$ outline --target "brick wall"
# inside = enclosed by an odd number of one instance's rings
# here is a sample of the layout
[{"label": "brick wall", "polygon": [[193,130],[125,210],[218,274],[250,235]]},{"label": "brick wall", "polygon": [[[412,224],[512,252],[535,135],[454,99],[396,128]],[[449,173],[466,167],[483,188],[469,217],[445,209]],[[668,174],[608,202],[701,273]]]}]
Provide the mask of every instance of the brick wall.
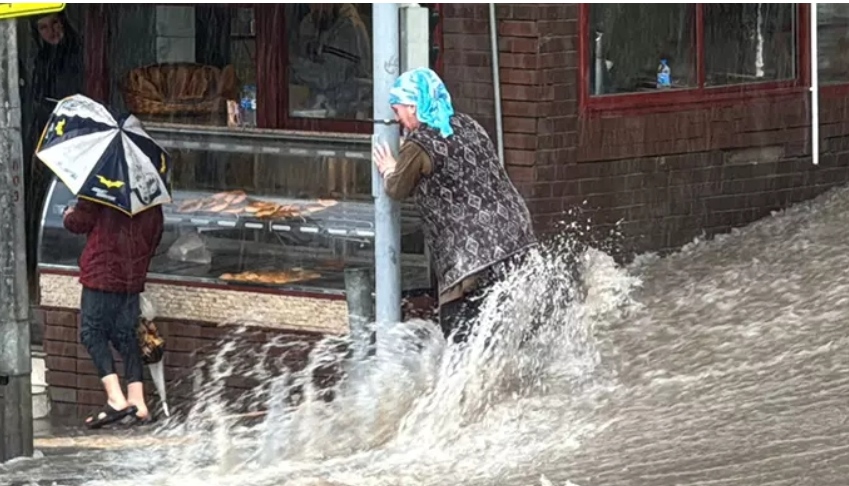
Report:
[{"label": "brick wall", "polygon": [[[279,364],[283,363],[295,370],[305,364],[307,352],[319,336],[312,334],[297,334],[280,330],[255,328],[243,333],[234,333],[233,327],[194,322],[164,320],[157,322],[162,335],[166,340],[166,351],[164,359],[169,405],[173,411],[186,410],[196,397],[192,382],[199,365],[215,355],[220,349],[219,342],[226,337],[227,341],[235,344],[234,359],[229,364],[240,362],[247,368],[256,364],[253,357],[263,346],[275,339],[283,343],[304,343],[302,345],[272,352],[264,363],[268,372],[273,376],[279,374]],[[42,308],[38,310],[45,325],[44,345],[47,371],[46,379],[50,396],[53,417],[60,421],[80,419],[103,405],[106,397],[97,373],[85,348],[79,342],[79,311],[56,308]],[[236,372],[226,380],[226,395],[234,400],[259,385],[259,381],[239,372],[238,367]],[[150,406],[160,403],[145,366],[145,386]],[[123,370],[120,356],[115,355],[117,371],[121,377]]]},{"label": "brick wall", "polygon": [[[575,73],[570,56],[562,57],[555,54],[561,50],[574,51],[568,33],[577,28],[574,21],[548,20],[554,18],[575,18],[576,5],[539,5],[499,4],[497,8],[501,92],[506,166],[513,181],[537,213],[552,203],[551,187],[538,184],[538,179],[547,177],[554,168],[555,157],[573,155],[574,149],[570,146],[575,132],[575,94],[571,80]],[[446,4],[444,14],[444,79],[455,99],[456,109],[474,116],[495,136],[494,107],[488,9],[488,4]]]},{"label": "brick wall", "polygon": [[[593,114],[580,112],[578,104],[578,4],[504,4],[497,7],[505,136],[505,155],[508,172],[528,202],[540,232],[551,231],[555,222],[573,218],[565,213],[579,207],[582,220],[589,220],[596,241],[617,227],[623,238],[618,240],[618,256],[625,258],[647,250],[673,250],[704,232],[710,235],[749,223],[793,203],[812,198],[830,188],[849,181],[849,115],[848,97],[823,97],[821,105],[821,165],[815,168],[810,164],[809,109],[805,90],[779,98],[755,98],[718,105],[668,109],[666,113]],[[478,117],[494,133],[487,5],[451,4],[445,11],[445,78],[459,109]]]}]

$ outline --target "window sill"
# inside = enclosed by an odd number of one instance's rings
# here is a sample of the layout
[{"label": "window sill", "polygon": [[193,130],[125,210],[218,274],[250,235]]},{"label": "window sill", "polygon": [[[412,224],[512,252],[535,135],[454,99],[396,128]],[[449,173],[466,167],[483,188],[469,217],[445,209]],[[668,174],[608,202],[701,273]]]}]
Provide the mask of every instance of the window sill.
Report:
[{"label": "window sill", "polygon": [[[777,98],[794,96],[807,92],[807,89],[796,82],[768,83],[718,87],[701,89],[697,88],[668,91],[593,97],[586,95],[581,106],[581,115],[603,115],[646,114],[679,111],[692,108],[725,106],[726,105],[766,98]],[[849,92],[849,85],[845,85],[847,92]]]}]

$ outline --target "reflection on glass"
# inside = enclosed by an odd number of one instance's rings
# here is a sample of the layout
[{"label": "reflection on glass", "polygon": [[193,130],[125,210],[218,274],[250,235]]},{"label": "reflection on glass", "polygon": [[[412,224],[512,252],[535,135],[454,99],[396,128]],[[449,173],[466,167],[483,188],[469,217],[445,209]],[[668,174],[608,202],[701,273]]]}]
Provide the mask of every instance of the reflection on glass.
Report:
[{"label": "reflection on glass", "polygon": [[333,157],[305,157],[219,152],[195,150],[187,151],[173,150],[174,160],[173,186],[177,190],[195,190],[216,192],[227,190],[240,190],[258,196],[268,196],[308,200],[312,199],[371,200],[371,168],[368,160]]},{"label": "reflection on glass", "polygon": [[795,32],[796,6],[792,4],[704,4],[705,40],[705,62],[706,86],[737,84],[791,79],[795,77]]},{"label": "reflection on glass", "polygon": [[370,37],[371,27],[371,4],[309,4],[306,8],[298,4],[290,4],[286,10],[291,26],[297,22],[297,32],[289,34],[289,103],[290,117],[361,119],[370,117],[372,102],[372,50]]},{"label": "reflection on glass", "polygon": [[[357,159],[228,153],[199,150],[186,151],[174,150],[173,203],[163,206],[166,222],[165,234],[151,266],[151,273],[189,280],[197,279],[233,285],[284,287],[292,286],[340,291],[344,288],[344,268],[349,267],[371,267],[374,259],[374,207],[370,197],[370,160]],[[40,264],[75,266],[84,241],[62,228],[62,210],[73,197],[63,184],[57,182],[45,218]],[[429,276],[420,221],[415,211],[401,211],[401,247],[402,281],[405,289],[430,288]]]},{"label": "reflection on glass", "polygon": [[227,121],[227,100],[241,100],[245,87],[256,84],[256,53],[253,8],[236,8],[214,5],[112,5],[109,11],[110,43],[108,50],[111,85],[111,102],[114,108],[130,111],[144,120],[203,125],[225,125]]},{"label": "reflection on glass", "polygon": [[818,52],[819,81],[823,84],[845,83],[849,81],[849,4],[827,4],[819,3],[817,7],[817,16],[818,30],[817,34]]},{"label": "reflection on glass", "polygon": [[[589,42],[590,50],[590,93],[595,95],[646,92],[667,88],[679,88],[694,87],[696,83],[695,73],[694,4],[590,4],[590,16]],[[667,86],[659,81],[662,61],[665,60],[671,86]]]}]

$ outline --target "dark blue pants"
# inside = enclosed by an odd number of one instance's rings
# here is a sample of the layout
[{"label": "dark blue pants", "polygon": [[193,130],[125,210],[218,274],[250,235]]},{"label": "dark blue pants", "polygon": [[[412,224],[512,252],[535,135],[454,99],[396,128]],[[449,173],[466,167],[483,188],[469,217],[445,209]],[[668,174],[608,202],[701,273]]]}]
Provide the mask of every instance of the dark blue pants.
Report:
[{"label": "dark blue pants", "polygon": [[83,287],[81,301],[81,342],[86,347],[101,378],[116,372],[110,342],[123,358],[126,383],[142,382],[143,377],[143,366],[137,332],[137,326],[140,313],[140,305],[139,294],[110,293]]}]

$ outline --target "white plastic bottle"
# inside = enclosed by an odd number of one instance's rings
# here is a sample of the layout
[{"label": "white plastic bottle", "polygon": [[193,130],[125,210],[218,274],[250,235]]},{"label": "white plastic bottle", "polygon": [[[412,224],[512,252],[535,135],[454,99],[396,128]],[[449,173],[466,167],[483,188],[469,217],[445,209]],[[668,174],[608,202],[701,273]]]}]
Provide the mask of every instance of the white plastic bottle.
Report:
[{"label": "white plastic bottle", "polygon": [[671,70],[668,64],[667,59],[660,59],[660,65],[658,66],[656,87],[659,89],[671,88],[672,84],[671,81]]}]

